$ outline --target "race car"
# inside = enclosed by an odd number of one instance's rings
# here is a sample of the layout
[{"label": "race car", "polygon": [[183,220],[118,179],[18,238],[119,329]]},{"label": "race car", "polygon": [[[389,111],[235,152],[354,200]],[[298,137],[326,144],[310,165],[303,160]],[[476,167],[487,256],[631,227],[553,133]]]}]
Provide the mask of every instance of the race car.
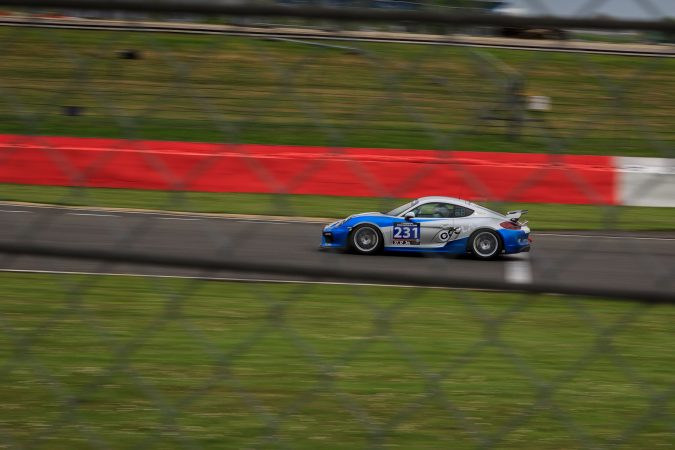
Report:
[{"label": "race car", "polygon": [[528,210],[511,211],[504,215],[474,203],[452,197],[434,196],[416,199],[387,212],[370,212],[352,215],[346,218],[327,225],[322,232],[321,248],[333,248],[346,249],[361,254],[373,254],[381,251],[412,252],[431,252],[453,254],[470,254],[479,259],[493,259],[502,254],[510,254],[529,251],[531,240],[529,236],[531,230],[520,219]]}]

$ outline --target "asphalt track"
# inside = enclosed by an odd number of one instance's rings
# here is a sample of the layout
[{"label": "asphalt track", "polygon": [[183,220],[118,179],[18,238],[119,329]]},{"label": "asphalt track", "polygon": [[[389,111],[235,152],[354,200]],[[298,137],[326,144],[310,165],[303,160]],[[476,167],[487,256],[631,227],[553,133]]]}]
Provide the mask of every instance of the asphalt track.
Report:
[{"label": "asphalt track", "polygon": [[[578,288],[638,291],[671,295],[675,290],[675,233],[582,232],[538,233],[534,223],[533,248],[529,254],[505,256],[495,261],[476,261],[466,257],[385,254],[376,256],[362,256],[332,251],[319,251],[318,244],[323,222],[309,219],[241,217],[34,206],[0,203],[0,242],[62,245],[77,249],[124,250],[163,256],[179,256],[188,258],[213,257],[237,263],[249,264],[259,262],[281,266],[293,264],[309,268],[313,267],[373,271],[389,276],[393,281],[407,274],[431,274],[482,283],[501,281],[517,284],[553,282]],[[141,265],[46,257],[8,255],[0,253],[0,270],[125,274],[198,277],[225,279],[333,282],[330,277],[318,280],[299,271],[295,275],[229,271],[207,271],[185,268]]]}]

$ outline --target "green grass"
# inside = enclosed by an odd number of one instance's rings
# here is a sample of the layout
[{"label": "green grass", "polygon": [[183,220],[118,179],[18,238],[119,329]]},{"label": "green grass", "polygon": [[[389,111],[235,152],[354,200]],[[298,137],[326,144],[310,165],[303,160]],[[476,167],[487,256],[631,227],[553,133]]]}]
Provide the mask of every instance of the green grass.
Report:
[{"label": "green grass", "polygon": [[[646,307],[627,302],[443,290],[346,286],[253,284],[121,277],[90,277],[3,273],[0,307],[0,423],[4,441],[19,447],[85,449],[109,444],[110,448],[175,448],[184,446],[208,449],[283,448],[313,449],[394,448],[406,449],[481,448],[479,439],[489,448],[547,449],[608,448],[645,414],[659,394],[671,389],[675,371],[675,309],[671,306]],[[622,443],[624,449],[673,448],[672,397]],[[527,410],[533,414],[519,423],[518,419]]]},{"label": "green grass", "polygon": [[[181,192],[95,188],[91,189],[0,184],[0,200],[76,206],[86,206],[181,211],[204,213],[225,213],[333,218],[341,218],[359,212],[388,210],[403,203],[407,199],[389,199],[333,196]],[[483,203],[484,205],[501,212],[505,212],[511,209],[528,209],[527,219],[534,230],[675,230],[675,208],[659,208],[612,206],[542,204],[516,203]]]},{"label": "green grass", "polygon": [[572,32],[570,38],[576,40],[580,40],[590,42],[602,42],[624,44],[644,44],[647,36],[643,33],[639,33],[635,32],[631,33],[601,32],[592,33],[584,32]]},{"label": "green grass", "polygon": [[[0,133],[283,144],[438,149],[658,156],[672,156],[675,130],[672,126],[675,62],[670,58],[647,58],[408,45],[332,42],[368,53],[285,42],[228,37],[13,28],[0,28],[0,41],[4,42],[0,79]],[[510,134],[513,107],[504,103],[507,78],[515,73],[525,77],[524,94],[551,96],[554,110],[547,113],[532,113],[518,136]],[[129,48],[139,49],[144,57],[139,60],[118,59],[117,51]],[[76,117],[63,116],[62,107],[70,105],[85,107],[83,115]]]}]

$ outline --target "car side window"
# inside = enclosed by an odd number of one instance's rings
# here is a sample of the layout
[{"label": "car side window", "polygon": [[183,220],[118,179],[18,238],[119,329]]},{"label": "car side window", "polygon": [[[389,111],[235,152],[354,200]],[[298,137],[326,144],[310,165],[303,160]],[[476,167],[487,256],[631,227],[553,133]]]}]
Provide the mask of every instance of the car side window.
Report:
[{"label": "car side window", "polygon": [[474,213],[473,209],[463,206],[455,205],[448,203],[432,202],[434,203],[424,203],[411,211],[415,213],[415,217],[431,218],[438,219],[445,219],[463,217],[468,217]]},{"label": "car side window", "polygon": [[475,211],[469,208],[457,205],[451,205],[453,206],[452,213],[452,217],[458,218],[467,217],[473,214],[474,212]]},{"label": "car side window", "polygon": [[453,217],[453,211],[454,205],[443,203],[433,202],[435,203],[427,203],[419,206],[412,211],[414,212],[416,217],[425,218],[448,218]]},{"label": "car side window", "polygon": [[432,203],[427,203],[419,206],[411,211],[415,213],[415,217],[424,218],[460,218],[467,217],[473,214],[474,210],[462,206],[445,203],[434,202]]}]

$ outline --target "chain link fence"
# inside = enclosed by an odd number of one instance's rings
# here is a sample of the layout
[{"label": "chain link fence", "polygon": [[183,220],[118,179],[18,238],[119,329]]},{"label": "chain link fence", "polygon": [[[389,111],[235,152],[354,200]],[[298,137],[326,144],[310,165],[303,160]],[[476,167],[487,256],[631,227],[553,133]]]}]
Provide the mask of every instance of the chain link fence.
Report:
[{"label": "chain link fence", "polygon": [[[526,18],[473,10],[416,9],[336,9],[334,4],[295,6],[265,1],[244,5],[211,2],[105,3],[64,0],[11,3],[2,21],[0,81],[0,165],[43,176],[45,181],[22,187],[6,174],[0,187],[2,235],[0,250],[0,449],[95,449],[449,448],[590,449],[675,447],[674,262],[671,207],[634,209],[608,204],[596,185],[576,173],[567,155],[623,156],[635,164],[657,158],[664,165],[632,186],[631,200],[672,193],[674,58],[667,36],[673,27],[656,1],[631,2],[645,12],[645,19],[616,21],[593,17],[607,2],[578,4],[582,17],[558,17],[550,2],[522,2],[536,13]],[[343,200],[295,194],[312,176],[343,162],[372,195],[364,204],[389,209],[443,166],[480,200],[509,204],[543,184],[552,167],[599,212],[598,231],[535,233],[532,256],[489,262],[419,256],[364,257],[315,251],[323,220],[296,217],[329,210]],[[498,196],[457,151],[540,153],[542,166]],[[434,164],[417,167],[404,179],[388,184],[375,177],[371,163],[392,149],[427,149]],[[224,177],[223,164],[233,163],[250,177],[262,180],[266,194],[190,192],[196,179]],[[138,155],[146,177],[164,188],[111,189],[93,185],[96,176],[124,172],[128,154]],[[653,216],[663,217],[662,232],[636,234],[617,230],[626,214],[635,228]],[[266,145],[306,164],[288,174],[273,166]],[[58,7],[111,12],[114,20],[65,17]],[[176,150],[167,143],[213,143],[215,151],[199,153],[200,144]],[[195,152],[187,169],[166,156]],[[266,216],[196,214],[203,211],[256,212]],[[525,39],[505,39],[498,35],[514,27]],[[319,159],[302,154],[307,146],[323,149]],[[353,158],[353,149],[369,149],[368,158]],[[43,16],[25,18],[28,3]],[[577,206],[552,213],[575,216]]]}]

